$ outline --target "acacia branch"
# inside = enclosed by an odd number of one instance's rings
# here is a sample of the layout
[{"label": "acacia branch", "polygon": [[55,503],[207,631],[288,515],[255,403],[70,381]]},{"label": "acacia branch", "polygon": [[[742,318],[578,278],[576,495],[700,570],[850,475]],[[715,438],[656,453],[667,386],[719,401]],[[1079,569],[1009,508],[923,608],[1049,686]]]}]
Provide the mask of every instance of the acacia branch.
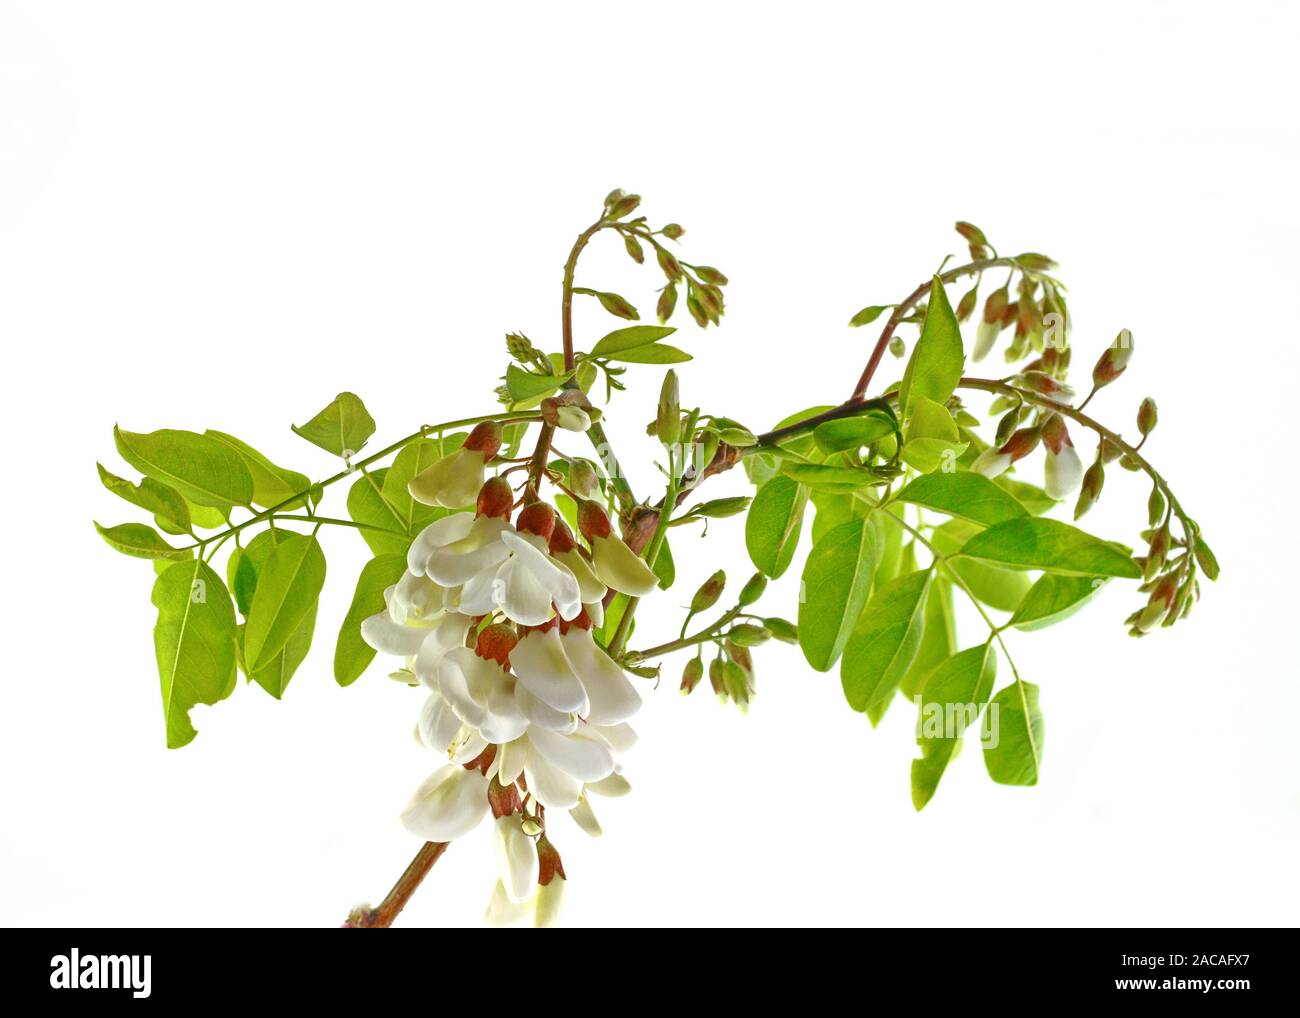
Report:
[{"label": "acacia branch", "polygon": [[348,928],[389,928],[432,868],[448,847],[449,843],[425,842],[380,905],[374,908],[359,908],[349,915],[348,920],[344,925]]}]

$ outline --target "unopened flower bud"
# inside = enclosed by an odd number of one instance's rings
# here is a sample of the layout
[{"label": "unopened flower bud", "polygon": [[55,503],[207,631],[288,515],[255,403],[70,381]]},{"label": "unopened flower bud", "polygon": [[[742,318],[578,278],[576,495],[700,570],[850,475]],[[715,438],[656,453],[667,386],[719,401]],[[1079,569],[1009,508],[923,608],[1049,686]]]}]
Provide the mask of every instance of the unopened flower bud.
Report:
[{"label": "unopened flower bud", "polygon": [[1027,427],[1016,430],[1012,435],[998,450],[1002,454],[1009,456],[1012,462],[1019,460],[1030,454],[1037,446],[1041,437],[1041,430],[1037,427]]},{"label": "unopened flower bud", "polygon": [[516,527],[519,531],[533,534],[549,541],[554,531],[557,517],[555,511],[549,504],[542,502],[534,502],[522,508],[516,519]]},{"label": "unopened flower bud", "polygon": [[1074,510],[1074,519],[1077,521],[1095,505],[1099,498],[1104,484],[1104,468],[1101,460],[1096,460],[1085,472],[1082,480],[1080,494]]},{"label": "unopened flower bud", "polygon": [[963,295],[958,304],[955,312],[959,322],[964,322],[968,320],[973,313],[976,306],[978,286],[974,286]]},{"label": "unopened flower bud", "polygon": [[897,335],[891,338],[888,347],[889,351],[895,358],[902,358],[906,352],[906,345],[903,339]]},{"label": "unopened flower bud", "polygon": [[726,572],[720,569],[710,576],[698,589],[691,600],[690,609],[693,614],[705,611],[712,607],[717,601],[725,588],[726,580]]},{"label": "unopened flower bud", "polygon": [[737,448],[746,448],[754,445],[758,442],[756,436],[747,429],[739,426],[732,426],[721,429],[718,436],[722,442]]},{"label": "unopened flower bud", "polygon": [[586,500],[580,504],[578,512],[578,522],[579,528],[585,537],[590,541],[610,536],[611,532],[611,527],[609,519],[604,507],[594,500]]},{"label": "unopened flower bud", "polygon": [[681,416],[678,379],[675,370],[669,369],[664,378],[661,388],[657,412],[656,427],[658,437],[664,445],[671,445],[679,441],[681,426]]},{"label": "unopened flower bud", "polygon": [[704,669],[702,660],[698,657],[693,657],[687,663],[683,672],[680,690],[683,695],[689,695],[698,684],[702,677]]},{"label": "unopened flower bud", "polygon": [[511,357],[522,362],[527,362],[538,356],[538,352],[527,337],[520,333],[511,333],[506,336],[507,350]]},{"label": "unopened flower bud", "polygon": [[669,223],[662,228],[661,233],[665,236],[671,239],[679,239],[685,232],[683,227],[676,223]]},{"label": "unopened flower bud", "polygon": [[564,404],[556,407],[556,426],[564,430],[579,433],[585,432],[590,428],[592,421],[586,409],[578,406]]},{"label": "unopened flower bud", "polygon": [[1149,525],[1153,526],[1160,521],[1165,512],[1166,504],[1164,496],[1158,484],[1154,484],[1148,500],[1148,519]]},{"label": "unopened flower bud", "polygon": [[738,599],[741,606],[749,606],[756,602],[762,597],[767,585],[767,577],[761,573],[755,573],[744,585]]},{"label": "unopened flower bud", "polygon": [[599,492],[599,480],[594,466],[590,461],[583,459],[569,461],[569,487],[576,496],[585,499],[594,498]]},{"label": "unopened flower bud", "polygon": [[775,639],[785,643],[798,644],[798,631],[796,626],[784,618],[776,617],[763,619],[764,628],[768,630]]},{"label": "unopened flower bud", "polygon": [[1023,372],[1016,376],[1013,382],[1022,388],[1041,394],[1059,402],[1066,402],[1073,397],[1074,392],[1071,387],[1060,382],[1045,372],[1036,370]]},{"label": "unopened flower bud", "polygon": [[509,483],[505,478],[499,476],[489,478],[482,486],[477,497],[476,505],[477,515],[483,517],[497,517],[508,518],[514,503],[514,494]]},{"label": "unopened flower bud", "polygon": [[994,445],[1000,447],[1008,441],[1020,422],[1020,406],[1016,406],[1003,415],[998,424],[995,436]]},{"label": "unopened flower bud", "polygon": [[732,496],[707,501],[695,507],[691,512],[692,516],[707,518],[726,518],[744,512],[748,507],[752,500],[749,496]]},{"label": "unopened flower bud", "polygon": [[1157,425],[1157,409],[1155,401],[1150,397],[1145,397],[1140,405],[1137,416],[1137,425],[1140,432],[1143,436],[1150,434]]},{"label": "unopened flower bud", "polygon": [[711,687],[722,704],[728,702],[729,698],[724,672],[724,661],[719,657],[710,662],[708,673]]},{"label": "unopened flower bud", "polygon": [[728,631],[727,638],[738,647],[746,648],[760,645],[768,641],[772,634],[762,627],[748,624],[734,626]]},{"label": "unopened flower bud", "polygon": [[1142,609],[1134,625],[1140,633],[1149,633],[1159,626],[1169,613],[1177,593],[1177,579],[1171,574],[1165,577],[1151,593],[1146,607]]},{"label": "unopened flower bud", "polygon": [[1123,373],[1131,357],[1133,346],[1132,333],[1127,329],[1122,329],[1113,344],[1104,351],[1093,369],[1093,383],[1096,388],[1100,388],[1112,382]]},{"label": "unopened flower bud", "polygon": [[1009,291],[1006,286],[992,292],[986,299],[983,314],[983,319],[985,323],[1000,325],[1008,308]]},{"label": "unopened flower bud", "polygon": [[502,443],[503,434],[501,424],[494,421],[481,423],[473,428],[467,436],[463,445],[464,449],[481,453],[485,463],[490,461],[497,453]]}]

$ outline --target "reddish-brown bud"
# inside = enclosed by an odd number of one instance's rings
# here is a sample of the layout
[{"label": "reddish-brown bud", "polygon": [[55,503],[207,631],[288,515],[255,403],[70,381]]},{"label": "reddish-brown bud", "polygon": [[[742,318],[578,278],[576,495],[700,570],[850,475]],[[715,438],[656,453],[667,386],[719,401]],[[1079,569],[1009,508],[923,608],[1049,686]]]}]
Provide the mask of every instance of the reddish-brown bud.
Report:
[{"label": "reddish-brown bud", "polygon": [[557,877],[568,880],[559,854],[543,833],[536,842],[539,865],[538,885],[547,886]]},{"label": "reddish-brown bud", "polygon": [[490,461],[497,453],[502,443],[502,426],[496,422],[484,422],[474,427],[467,437],[464,443],[464,448],[471,451],[482,453],[486,462]]},{"label": "reddish-brown bud", "polygon": [[498,818],[522,811],[522,805],[517,788],[513,783],[508,786],[502,786],[495,775],[489,784],[488,793],[488,799],[494,818]]},{"label": "reddish-brown bud", "polygon": [[1005,287],[994,291],[986,299],[983,314],[985,322],[991,324],[1002,322],[1008,309],[1008,291]]},{"label": "reddish-brown bud", "polygon": [[1122,329],[1118,335],[1114,343],[1103,352],[1093,369],[1093,385],[1099,388],[1112,382],[1123,373],[1131,356],[1133,348],[1132,333],[1127,329]]},{"label": "reddish-brown bud", "polygon": [[1143,436],[1150,434],[1157,425],[1157,409],[1155,401],[1150,397],[1145,397],[1140,405],[1137,416],[1137,425],[1140,432]]},{"label": "reddish-brown bud", "polygon": [[680,689],[682,695],[689,695],[698,684],[703,676],[703,661],[698,657],[693,657],[687,663],[684,669]]},{"label": "reddish-brown bud", "polygon": [[574,550],[577,546],[571,531],[565,521],[557,517],[554,522],[554,528],[550,534],[548,547],[551,554],[556,555]]},{"label": "reddish-brown bud", "polygon": [[1068,433],[1067,427],[1062,417],[1058,414],[1052,414],[1042,426],[1042,436],[1044,443],[1049,449],[1053,455],[1059,454],[1065,445],[1073,445]]},{"label": "reddish-brown bud", "polygon": [[581,503],[578,512],[578,522],[579,528],[585,537],[590,541],[610,536],[612,531],[609,519],[604,507],[595,501],[588,500]]},{"label": "reddish-brown bud", "polygon": [[1030,454],[1037,446],[1041,437],[1041,430],[1036,427],[1027,427],[1019,429],[1013,433],[1008,441],[1000,448],[999,452],[1010,456],[1013,461],[1019,460]]},{"label": "reddish-brown bud", "polygon": [[487,480],[481,488],[477,498],[476,509],[478,516],[508,518],[513,507],[514,495],[509,483],[502,477],[492,477]]},{"label": "reddish-brown bud", "polygon": [[550,505],[544,502],[534,502],[522,508],[516,519],[516,527],[519,531],[533,534],[549,541],[555,528],[556,520],[556,513]]},{"label": "reddish-brown bud", "polygon": [[495,661],[504,668],[509,668],[509,656],[519,639],[512,627],[502,624],[494,624],[486,628],[478,635],[474,652],[481,658]]}]

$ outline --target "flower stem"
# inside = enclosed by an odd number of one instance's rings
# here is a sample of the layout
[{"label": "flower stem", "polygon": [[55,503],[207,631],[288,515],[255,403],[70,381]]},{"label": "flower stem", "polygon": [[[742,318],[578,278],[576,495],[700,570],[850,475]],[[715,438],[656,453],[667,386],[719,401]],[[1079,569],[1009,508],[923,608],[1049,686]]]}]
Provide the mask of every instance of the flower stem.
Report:
[{"label": "flower stem", "polygon": [[426,842],[421,848],[385,898],[377,908],[359,908],[352,913],[344,925],[350,928],[389,928],[432,868],[448,847],[449,843]]}]

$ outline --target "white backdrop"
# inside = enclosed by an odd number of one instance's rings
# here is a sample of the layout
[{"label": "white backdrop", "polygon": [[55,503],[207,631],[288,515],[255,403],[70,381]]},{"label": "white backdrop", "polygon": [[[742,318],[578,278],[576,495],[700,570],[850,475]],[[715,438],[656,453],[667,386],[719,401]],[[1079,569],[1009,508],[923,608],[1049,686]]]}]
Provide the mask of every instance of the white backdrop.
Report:
[{"label": "white backdrop", "polygon": [[[337,924],[356,901],[380,898],[417,846],[396,815],[434,761],[409,738],[420,694],[387,681],[377,667],[348,690],[331,680],[332,643],[366,552],[352,532],[329,533],[330,571],[314,651],[279,704],[253,686],[193,715],[200,736],[184,750],[166,751],[151,639],[150,566],[107,550],[89,524],[136,518],[96,482],[94,460],[114,464],[111,425],[231,430],[289,467],[323,477],[335,463],[288,431],[345,388],[361,393],[379,423],[376,448],[426,422],[490,411],[510,328],[557,347],[560,268],[571,242],[615,185],[642,193],[651,219],[685,224],[685,255],[732,276],[722,330],[683,329],[683,395],[763,429],[789,411],[846,397],[875,333],[844,327],[859,306],[898,300],[960,246],[951,222],[971,218],[1003,249],[1051,253],[1071,287],[1080,373],[1122,325],[1137,337],[1133,367],[1092,406],[1124,428],[1142,395],[1157,396],[1162,422],[1148,447],[1214,545],[1224,569],[1190,624],[1135,642],[1120,625],[1137,596],[1117,583],[1070,625],[1010,638],[1024,676],[1041,684],[1047,728],[1043,781],[1035,790],[994,786],[969,747],[922,815],[908,801],[913,712],[899,703],[878,731],[844,705],[836,676],[814,674],[793,647],[759,649],[759,696],[746,718],[701,691],[677,696],[678,659],[640,717],[631,796],[604,806],[602,840],[561,828],[570,924],[1282,924],[1297,920],[1298,714],[1289,400],[1296,380],[1297,13],[1283,4],[1087,4],[1070,13],[1040,4],[712,5],[663,1],[631,5],[5,3],[0,10],[0,327],[5,353],[5,647],[0,742],[0,920],[8,924]],[[447,853],[403,920],[408,926],[477,923],[496,870],[486,826]],[[739,519],[676,540],[681,585],[645,606],[636,643],[658,642],[699,580],[722,565],[738,584],[749,574]],[[661,373],[637,368],[609,427],[625,461],[653,450],[644,433]],[[654,278],[602,237],[579,278],[652,307]],[[1134,539],[1147,486],[1116,469],[1089,523],[1109,538]],[[773,586],[768,611],[794,615],[794,580]],[[580,346],[612,321],[584,307]],[[714,496],[746,489],[738,471],[710,483]],[[643,493],[654,483],[646,458],[632,482]]]}]

